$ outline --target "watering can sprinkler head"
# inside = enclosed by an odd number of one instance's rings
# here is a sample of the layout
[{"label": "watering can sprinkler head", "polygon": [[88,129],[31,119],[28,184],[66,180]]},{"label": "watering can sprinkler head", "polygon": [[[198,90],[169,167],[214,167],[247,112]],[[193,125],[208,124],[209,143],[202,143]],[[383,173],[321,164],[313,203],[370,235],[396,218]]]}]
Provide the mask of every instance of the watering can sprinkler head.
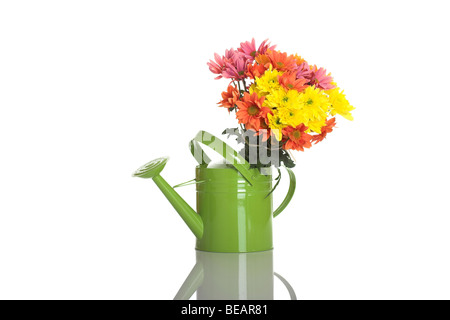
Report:
[{"label": "watering can sprinkler head", "polygon": [[164,168],[169,158],[167,157],[162,157],[151,161],[139,168],[133,175],[133,177],[138,177],[147,179],[151,178],[169,201],[197,238],[201,240],[203,233],[203,222],[199,214],[192,209],[184,200],[160,175],[160,173]]},{"label": "watering can sprinkler head", "polygon": [[159,176],[160,172],[163,170],[169,159],[169,157],[162,157],[151,161],[144,165],[134,172],[133,177],[148,178],[153,178],[157,176]]}]

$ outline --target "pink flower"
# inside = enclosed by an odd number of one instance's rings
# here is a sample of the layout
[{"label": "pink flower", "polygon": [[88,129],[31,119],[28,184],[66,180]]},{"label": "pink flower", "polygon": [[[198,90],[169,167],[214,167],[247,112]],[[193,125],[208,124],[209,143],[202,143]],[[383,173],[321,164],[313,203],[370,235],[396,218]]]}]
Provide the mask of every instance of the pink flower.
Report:
[{"label": "pink flower", "polygon": [[225,68],[222,73],[223,78],[231,78],[236,80],[240,80],[246,78],[245,72],[247,71],[248,60],[244,54],[240,52],[236,51],[235,50],[231,59],[225,62]]},{"label": "pink flower", "polygon": [[214,54],[215,60],[216,61],[210,60],[207,64],[211,72],[215,74],[219,74],[220,75],[214,79],[218,79],[222,78],[222,74],[226,67],[226,62],[231,61],[235,51],[234,49],[229,49],[231,50],[226,50],[225,55],[221,57],[216,53]]},{"label": "pink flower", "polygon": [[247,41],[240,44],[240,48],[238,48],[238,51],[244,54],[247,59],[251,62],[253,61],[258,54],[264,54],[269,49],[273,50],[276,46],[271,46],[270,48],[270,43],[268,44],[265,43],[269,40],[268,39],[264,40],[260,45],[258,49],[259,50],[256,50],[255,39],[253,38],[251,42]]},{"label": "pink flower", "polygon": [[218,79],[222,78],[222,72],[225,66],[225,64],[223,60],[223,57],[221,57],[216,53],[214,54],[215,60],[216,61],[210,60],[207,64],[208,66],[210,71],[215,74],[219,74],[219,76],[214,79]]},{"label": "pink flower", "polygon": [[231,60],[233,57],[236,51],[232,48],[228,50],[225,50],[225,54],[223,58],[226,60]]},{"label": "pink flower", "polygon": [[311,79],[313,72],[307,62],[304,62],[298,66],[297,73],[297,79],[307,79],[308,81]]},{"label": "pink flower", "polygon": [[325,90],[336,88],[336,86],[332,84],[333,79],[330,74],[326,74],[326,70],[324,68],[320,68],[318,69],[316,65],[312,70],[312,75],[310,81],[310,85],[314,85],[318,88]]},{"label": "pink flower", "polygon": [[270,42],[266,44],[266,43],[268,40],[269,39],[265,39],[261,44],[258,49],[258,53],[260,54],[264,54],[268,51],[266,50],[271,50],[273,51],[276,47],[276,45],[270,46]]},{"label": "pink flower", "polygon": [[244,54],[245,57],[250,60],[253,61],[255,57],[257,52],[256,53],[255,39],[253,38],[251,42],[251,44],[249,41],[243,42],[240,43],[240,48],[238,48],[238,51]]},{"label": "pink flower", "polygon": [[266,42],[269,40],[264,40],[256,51],[255,41],[253,38],[251,42],[248,41],[241,43],[241,47],[237,50],[232,49],[226,50],[225,55],[221,56],[215,52],[214,57],[214,61],[210,60],[207,64],[211,72],[218,75],[215,79],[226,78],[238,80],[244,79],[246,76],[247,66],[252,63],[257,55],[266,53],[268,49],[274,49],[275,47]]}]

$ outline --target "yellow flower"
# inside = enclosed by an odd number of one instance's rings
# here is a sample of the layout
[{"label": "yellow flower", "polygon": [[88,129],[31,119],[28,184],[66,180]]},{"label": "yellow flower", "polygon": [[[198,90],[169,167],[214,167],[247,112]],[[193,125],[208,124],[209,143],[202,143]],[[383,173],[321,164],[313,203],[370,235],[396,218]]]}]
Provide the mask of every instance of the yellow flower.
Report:
[{"label": "yellow flower", "polygon": [[312,131],[317,133],[319,134],[323,133],[321,131],[322,127],[326,125],[326,118],[321,120],[308,121],[307,124],[308,129],[307,132],[311,132]]},{"label": "yellow flower", "polygon": [[306,88],[304,92],[300,94],[299,100],[300,100],[301,117],[302,121],[309,129],[308,131],[313,131],[318,133],[322,133],[321,132],[319,125],[324,124],[327,117],[327,113],[330,103],[323,91],[312,86]]},{"label": "yellow flower", "polygon": [[256,92],[260,98],[263,96],[265,96],[269,93],[261,91],[257,88],[255,83],[253,83],[249,88],[249,93],[252,94]]},{"label": "yellow flower", "polygon": [[349,112],[355,109],[353,106],[351,106],[344,94],[339,88],[335,88],[335,89],[328,90],[325,92],[329,95],[330,109],[331,115],[335,116],[334,115],[338,114],[349,120],[353,120],[353,115]]},{"label": "yellow flower", "polygon": [[274,90],[266,96],[266,105],[272,109],[277,108],[300,108],[300,101],[299,99],[300,95],[298,91],[294,90],[286,90],[281,87]]},{"label": "yellow flower", "polygon": [[282,107],[277,110],[277,113],[280,118],[281,122],[289,126],[296,127],[301,123],[303,123],[304,120],[302,116],[301,109],[297,107],[298,108],[290,107]]},{"label": "yellow flower", "polygon": [[268,115],[269,127],[277,140],[281,142],[282,136],[282,129],[288,126],[286,125],[288,124],[284,124],[279,116],[277,111],[275,111],[273,115],[269,113]]},{"label": "yellow flower", "polygon": [[277,90],[281,87],[278,80],[278,76],[280,76],[284,73],[277,70],[272,70],[271,66],[260,78],[257,77],[255,78],[256,88],[259,92],[271,93],[273,90]]}]

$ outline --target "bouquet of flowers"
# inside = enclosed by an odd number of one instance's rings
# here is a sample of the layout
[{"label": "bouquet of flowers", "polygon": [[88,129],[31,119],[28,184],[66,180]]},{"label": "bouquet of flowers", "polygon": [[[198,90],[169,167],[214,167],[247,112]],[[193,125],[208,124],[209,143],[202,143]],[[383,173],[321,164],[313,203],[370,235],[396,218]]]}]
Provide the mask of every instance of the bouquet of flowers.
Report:
[{"label": "bouquet of flowers", "polygon": [[[343,92],[337,85],[331,75],[323,68],[308,64],[301,56],[278,51],[265,40],[256,48],[254,38],[252,41],[242,42],[237,50],[233,49],[226,50],[222,57],[215,52],[214,59],[207,63],[211,72],[218,75],[215,79],[231,79],[226,91],[222,92],[222,100],[217,104],[227,109],[230,113],[234,111],[240,127],[227,129],[223,133],[235,136],[238,142],[244,145],[240,152],[253,167],[274,166],[278,167],[281,162],[287,167],[296,166],[290,155],[290,150],[303,150],[322,141],[335,127],[337,114],[349,120],[353,120],[351,113],[353,109]],[[260,156],[262,147],[272,158],[275,154],[280,161],[262,161]]]}]

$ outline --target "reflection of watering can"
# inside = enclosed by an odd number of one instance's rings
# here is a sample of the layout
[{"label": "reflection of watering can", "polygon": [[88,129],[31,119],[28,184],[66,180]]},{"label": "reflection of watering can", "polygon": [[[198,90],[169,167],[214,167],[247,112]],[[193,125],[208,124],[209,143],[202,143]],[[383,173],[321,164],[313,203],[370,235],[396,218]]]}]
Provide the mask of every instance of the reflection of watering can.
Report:
[{"label": "reflection of watering can", "polygon": [[[272,243],[272,218],[278,215],[289,203],[295,190],[295,177],[292,171],[286,167],[290,178],[290,186],[287,196],[276,210],[272,212],[272,175],[268,172],[262,172],[258,169],[250,167],[247,161],[234,150],[219,139],[201,130],[189,145],[192,153],[199,164],[196,168],[197,204],[197,213],[192,209],[170,185],[159,175],[169,158],[159,158],[148,163],[137,170],[133,175],[143,178],[152,178],[157,185],[197,238],[197,250],[217,252],[248,252],[269,250],[273,248]],[[199,143],[206,145],[224,157],[229,164],[220,166],[207,167],[211,161],[204,153]]]},{"label": "reflection of watering can", "polygon": [[208,252],[197,250],[196,254],[197,260],[196,264],[182,285],[175,297],[174,300],[188,300],[197,290],[197,300],[274,300],[274,275],[280,279],[286,287],[292,300],[297,299],[294,291],[290,284],[282,277],[273,271],[273,251],[271,250],[261,252],[243,253],[224,253]]}]

